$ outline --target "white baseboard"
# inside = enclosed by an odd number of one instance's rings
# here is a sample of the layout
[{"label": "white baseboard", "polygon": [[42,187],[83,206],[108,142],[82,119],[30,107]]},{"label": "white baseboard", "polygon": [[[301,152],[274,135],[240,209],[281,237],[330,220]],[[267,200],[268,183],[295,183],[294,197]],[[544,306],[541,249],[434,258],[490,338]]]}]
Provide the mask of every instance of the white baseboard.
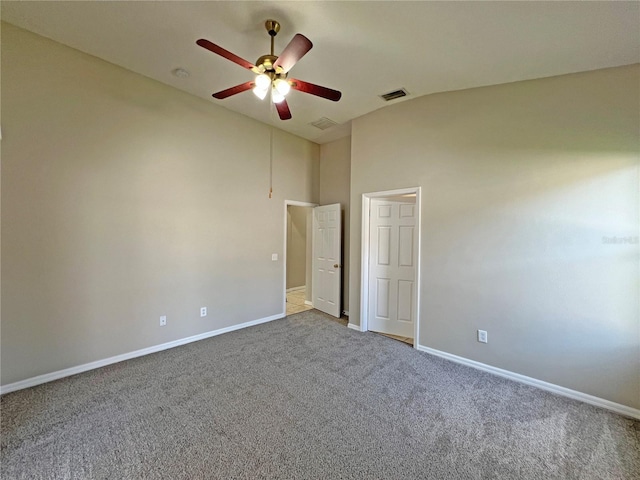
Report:
[{"label": "white baseboard", "polygon": [[301,286],[295,287],[294,287],[286,289],[286,293],[290,293],[293,292],[306,290],[306,285]]},{"label": "white baseboard", "polygon": [[462,357],[417,344],[416,348],[421,351],[458,363],[480,370],[535,387],[563,396],[606,409],[631,418],[640,419],[640,409],[635,408],[620,404],[611,401],[540,380],[513,372],[495,367]]},{"label": "white baseboard", "polygon": [[310,301],[305,300],[304,303],[304,304],[309,306],[313,306],[313,303]]},{"label": "white baseboard", "polygon": [[361,332],[361,326],[350,323],[347,324],[348,328]]},{"label": "white baseboard", "polygon": [[219,335],[241,329],[264,323],[285,317],[285,313],[281,313],[240,324],[234,325],[165,343],[123,354],[65,369],[41,375],[2,386],[0,386],[0,395],[14,391],[27,388],[62,378],[138,357],[165,350],[186,344]]}]

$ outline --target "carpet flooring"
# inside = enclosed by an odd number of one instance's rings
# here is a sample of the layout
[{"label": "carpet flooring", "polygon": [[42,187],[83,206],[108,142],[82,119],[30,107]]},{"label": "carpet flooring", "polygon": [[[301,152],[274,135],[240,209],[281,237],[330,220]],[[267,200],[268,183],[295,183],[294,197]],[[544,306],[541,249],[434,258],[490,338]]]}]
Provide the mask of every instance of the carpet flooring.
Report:
[{"label": "carpet flooring", "polygon": [[416,351],[405,344],[376,334],[351,331],[314,310],[5,395],[1,399],[1,479],[582,479],[640,479],[640,422]]}]

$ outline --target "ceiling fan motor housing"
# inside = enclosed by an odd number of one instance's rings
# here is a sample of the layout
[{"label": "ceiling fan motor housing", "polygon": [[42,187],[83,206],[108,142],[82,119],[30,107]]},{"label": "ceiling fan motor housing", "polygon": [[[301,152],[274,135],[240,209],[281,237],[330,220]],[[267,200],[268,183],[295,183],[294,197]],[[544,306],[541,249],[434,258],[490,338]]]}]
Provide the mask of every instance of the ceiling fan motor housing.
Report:
[{"label": "ceiling fan motor housing", "polygon": [[279,56],[273,55],[264,55],[260,57],[256,62],[256,66],[262,70],[260,67],[264,67],[264,73],[271,72],[275,72],[273,65]]}]

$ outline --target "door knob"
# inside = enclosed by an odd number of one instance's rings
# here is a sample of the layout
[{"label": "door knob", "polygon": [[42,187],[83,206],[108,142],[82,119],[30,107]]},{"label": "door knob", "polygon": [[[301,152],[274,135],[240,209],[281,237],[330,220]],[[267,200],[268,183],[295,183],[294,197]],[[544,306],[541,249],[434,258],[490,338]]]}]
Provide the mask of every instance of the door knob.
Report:
[{"label": "door knob", "polygon": [[339,268],[339,264],[335,263],[337,264],[334,264],[334,268]]}]

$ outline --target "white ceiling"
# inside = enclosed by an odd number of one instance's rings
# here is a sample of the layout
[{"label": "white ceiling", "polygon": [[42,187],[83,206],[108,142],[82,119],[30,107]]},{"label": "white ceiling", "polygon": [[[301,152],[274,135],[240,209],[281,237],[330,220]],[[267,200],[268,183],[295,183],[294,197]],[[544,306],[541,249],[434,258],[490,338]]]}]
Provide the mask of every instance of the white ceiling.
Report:
[{"label": "white ceiling", "polygon": [[[308,1],[288,2],[124,1],[42,2],[2,0],[1,19],[205,99],[216,105],[241,113],[321,144],[349,134],[352,119],[400,100],[385,104],[378,95],[404,86],[413,98],[427,94],[523,80],[640,62],[640,2],[538,2],[344,2]],[[293,119],[281,122],[269,104],[246,92],[222,101],[211,98],[211,93],[250,80],[252,73],[195,45],[196,40],[203,37],[252,62],[269,51],[269,38],[263,22],[270,17],[282,24],[275,50],[278,55],[295,33],[303,33],[315,46],[291,71],[291,76],[343,91],[343,98],[336,103],[292,90],[288,97]],[[309,123],[325,116],[341,124],[321,132]],[[180,66],[192,74],[187,78],[178,78],[170,73]]]}]

